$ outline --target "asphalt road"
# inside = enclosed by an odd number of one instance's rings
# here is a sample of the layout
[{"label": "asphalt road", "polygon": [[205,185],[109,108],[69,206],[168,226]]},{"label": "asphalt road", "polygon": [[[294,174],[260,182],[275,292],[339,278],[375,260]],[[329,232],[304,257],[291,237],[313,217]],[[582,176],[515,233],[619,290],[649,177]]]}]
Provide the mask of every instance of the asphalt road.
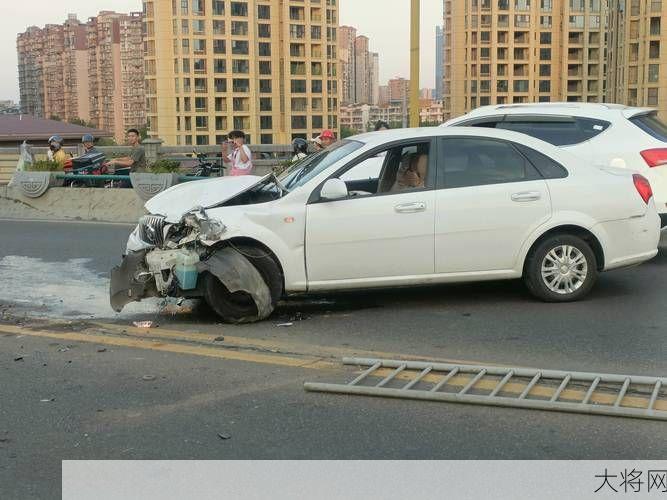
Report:
[{"label": "asphalt road", "polygon": [[[125,226],[0,221],[0,309],[8,326],[0,326],[0,498],[58,498],[60,483],[60,459],[404,459],[664,459],[667,442],[664,423],[637,420],[452,404],[391,400],[306,393],[301,385],[306,381],[346,382],[357,372],[338,363],[340,355],[379,351],[404,355],[538,368],[666,376],[666,336],[667,250],[646,265],[603,275],[590,299],[576,304],[552,305],[532,301],[520,283],[508,282],[352,294],[288,301],[267,322],[246,326],[223,326],[202,309],[189,307],[161,310],[157,303],[141,304],[118,316],[106,306],[106,272],[117,262],[130,228]],[[149,319],[158,324],[159,339],[146,340],[130,326],[133,321]],[[289,360],[325,359],[319,367]],[[222,351],[211,345],[214,337],[225,337]],[[291,327],[276,326],[287,321],[294,323]],[[108,331],[97,325],[110,324]]]}]

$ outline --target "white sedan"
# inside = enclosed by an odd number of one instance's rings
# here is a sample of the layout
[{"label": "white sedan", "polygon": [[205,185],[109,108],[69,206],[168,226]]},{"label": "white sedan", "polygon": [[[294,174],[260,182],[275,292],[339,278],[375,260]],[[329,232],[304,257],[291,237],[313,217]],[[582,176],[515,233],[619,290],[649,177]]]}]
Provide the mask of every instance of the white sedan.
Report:
[{"label": "white sedan", "polygon": [[176,185],[145,204],[148,212],[129,239],[123,263],[112,271],[111,304],[117,312],[130,302],[152,296],[203,297],[225,321],[242,322],[267,318],[283,296],[313,292],[522,278],[533,296],[548,302],[574,301],[588,295],[600,272],[642,263],[656,256],[661,227],[647,179],[625,169],[594,168],[565,151],[540,140],[513,132],[463,127],[395,130],[371,133],[344,140],[277,175],[212,179]]}]

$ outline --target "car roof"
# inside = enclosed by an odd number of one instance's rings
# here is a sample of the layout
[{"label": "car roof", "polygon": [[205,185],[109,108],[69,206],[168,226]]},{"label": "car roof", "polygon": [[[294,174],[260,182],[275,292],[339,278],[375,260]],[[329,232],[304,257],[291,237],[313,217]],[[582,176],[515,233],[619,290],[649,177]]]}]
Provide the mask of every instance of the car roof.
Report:
[{"label": "car roof", "polygon": [[449,121],[445,125],[452,122],[456,123],[467,119],[480,118],[487,116],[514,115],[561,115],[594,118],[605,120],[622,117],[628,118],[640,114],[654,111],[654,108],[646,108],[632,107],[619,104],[605,103],[553,102],[549,103],[515,104],[495,105],[480,107],[464,115]]}]

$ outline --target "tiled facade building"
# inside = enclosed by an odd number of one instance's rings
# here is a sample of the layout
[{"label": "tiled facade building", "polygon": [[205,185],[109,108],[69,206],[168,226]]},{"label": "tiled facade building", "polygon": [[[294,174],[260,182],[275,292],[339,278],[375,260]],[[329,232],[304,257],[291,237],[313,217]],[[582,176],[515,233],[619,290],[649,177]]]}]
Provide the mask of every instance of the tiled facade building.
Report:
[{"label": "tiled facade building", "polygon": [[145,26],[145,64],[149,133],[171,145],[210,145],[222,142],[229,131],[239,129],[249,135],[250,143],[284,144],[296,137],[311,137],[326,128],[338,130],[338,110],[340,98],[337,37],[338,25],[338,0],[144,0]]},{"label": "tiled facade building", "polygon": [[127,128],[144,126],[146,122],[143,69],[143,57],[141,49],[142,31],[142,15],[138,13],[128,15],[102,11],[99,16],[82,23],[72,14],[63,25],[50,24],[43,28],[32,27],[17,36],[18,65],[21,106],[24,113],[44,118],[56,117],[64,121],[79,120],[90,122],[97,128],[112,131],[117,141],[122,141]]},{"label": "tiled facade building", "polygon": [[444,57],[443,100],[445,117],[454,117],[482,105],[558,101],[583,102],[616,102],[631,105],[658,107],[663,114],[667,113],[667,92],[661,89],[667,88],[667,71],[659,71],[667,62],[667,50],[660,50],[667,42],[667,29],[664,33],[661,26],[667,17],[667,1],[661,0],[444,0]]}]

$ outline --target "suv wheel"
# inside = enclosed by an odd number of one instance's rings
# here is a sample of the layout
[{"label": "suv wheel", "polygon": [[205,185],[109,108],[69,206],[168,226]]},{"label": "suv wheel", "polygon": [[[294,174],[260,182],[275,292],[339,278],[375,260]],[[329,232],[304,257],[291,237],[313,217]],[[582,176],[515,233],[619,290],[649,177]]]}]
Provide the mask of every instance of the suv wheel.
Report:
[{"label": "suv wheel", "polygon": [[524,282],[531,293],[536,297],[547,302],[569,302],[579,300],[588,294],[597,280],[598,274],[596,257],[588,243],[578,237],[570,235],[557,235],[548,238],[533,250],[527,261],[524,274]]}]

